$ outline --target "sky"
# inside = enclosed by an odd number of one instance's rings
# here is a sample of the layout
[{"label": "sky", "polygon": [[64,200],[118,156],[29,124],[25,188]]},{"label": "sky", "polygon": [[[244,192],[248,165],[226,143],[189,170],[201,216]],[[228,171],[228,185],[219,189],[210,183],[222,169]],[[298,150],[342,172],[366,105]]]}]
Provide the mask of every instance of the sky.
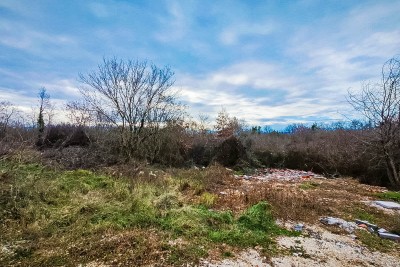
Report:
[{"label": "sky", "polygon": [[60,115],[66,102],[80,99],[78,75],[94,71],[104,58],[114,57],[126,60],[150,61],[161,67],[169,65],[175,73],[174,89],[179,90],[179,100],[188,107],[187,111],[195,120],[200,114],[209,116],[211,122],[223,108],[231,115],[245,120],[247,124],[281,128],[294,123],[327,123],[357,117],[346,99],[349,90],[357,93],[364,84],[379,82],[383,63],[400,53],[400,0],[334,0],[273,1],[263,0],[164,0],[105,0],[101,1],[61,0],[0,0],[0,100],[9,101],[22,110],[28,111],[37,104],[39,88],[45,87]]}]

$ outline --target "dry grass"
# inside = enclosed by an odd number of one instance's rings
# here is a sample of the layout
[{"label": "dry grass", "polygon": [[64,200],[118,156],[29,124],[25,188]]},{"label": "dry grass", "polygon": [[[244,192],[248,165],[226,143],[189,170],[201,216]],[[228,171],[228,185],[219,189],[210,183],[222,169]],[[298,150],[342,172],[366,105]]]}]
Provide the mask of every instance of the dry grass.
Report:
[{"label": "dry grass", "polygon": [[299,189],[297,184],[289,183],[269,183],[245,184],[238,188],[225,190],[228,194],[220,196],[217,206],[222,209],[230,209],[238,211],[242,210],[244,208],[260,201],[266,201],[271,204],[273,213],[275,217],[286,220],[294,220],[310,222],[315,220],[319,216],[330,212],[329,208],[324,202],[318,201],[318,196],[312,192]]}]

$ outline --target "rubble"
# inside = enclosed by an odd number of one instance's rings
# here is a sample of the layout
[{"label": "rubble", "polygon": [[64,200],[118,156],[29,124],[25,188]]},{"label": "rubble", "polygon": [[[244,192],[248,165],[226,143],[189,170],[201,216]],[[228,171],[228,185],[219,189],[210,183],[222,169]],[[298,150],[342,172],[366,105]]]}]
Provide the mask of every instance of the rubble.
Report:
[{"label": "rubble", "polygon": [[[377,204],[380,203],[382,204],[383,201],[373,201],[370,200],[366,201],[360,201],[363,203],[367,205],[378,209],[384,212],[384,213],[391,214],[400,214],[400,209],[386,208],[391,206],[386,206],[385,208],[384,206]],[[379,203],[376,203],[377,202]]]},{"label": "rubble", "polygon": [[210,261],[203,260],[199,265],[203,267],[254,266],[273,266],[277,267],[296,266],[323,267],[340,266],[352,267],[355,266],[385,266],[398,267],[400,258],[396,255],[390,255],[375,251],[371,251],[357,243],[352,236],[345,236],[332,233],[316,225],[307,225],[305,230],[311,234],[304,236],[292,237],[284,236],[278,237],[277,242],[278,247],[292,253],[285,255],[279,255],[271,257],[268,261],[262,257],[260,252],[255,249],[249,249],[244,251],[232,258],[218,261],[208,260]]},{"label": "rubble", "polygon": [[355,222],[359,227],[367,228],[371,228],[375,230],[373,231],[377,231],[379,229],[377,225],[369,223],[368,221],[356,219]]},{"label": "rubble", "polygon": [[351,234],[354,233],[355,229],[357,228],[357,224],[352,222],[348,222],[342,219],[333,217],[324,217],[320,219],[320,223],[321,222],[326,225],[336,225],[343,229],[347,232]]},{"label": "rubble", "polygon": [[391,209],[400,210],[400,204],[395,202],[389,201],[374,201],[373,203],[382,207],[383,207],[387,209]]},{"label": "rubble", "polygon": [[376,233],[378,236],[382,238],[389,239],[400,242],[400,236],[389,232],[386,229],[380,228],[376,225],[372,224],[367,221],[360,220],[356,220],[356,224],[360,227],[365,228],[371,233]]},{"label": "rubble", "polygon": [[369,223],[368,221],[362,220],[358,220],[360,219],[355,220],[355,223],[351,222],[348,222],[342,219],[333,217],[324,217],[320,219],[320,222],[326,225],[336,225],[343,229],[347,232],[351,234],[353,234],[356,228],[358,227],[366,229],[366,230],[372,234],[377,234],[379,237],[393,240],[398,241],[400,241],[400,236],[389,232],[383,228],[379,228],[377,225]]},{"label": "rubble", "polygon": [[382,232],[378,233],[379,237],[387,239],[395,240],[396,241],[400,241],[400,236],[398,235],[386,232]]},{"label": "rubble", "polygon": [[314,173],[310,171],[305,171],[289,169],[282,169],[268,168],[263,169],[257,169],[253,175],[234,175],[236,178],[248,180],[258,180],[265,181],[270,180],[293,181],[301,181],[305,179],[316,178],[324,178],[323,176]]},{"label": "rubble", "polygon": [[299,223],[300,224],[297,224],[293,227],[295,231],[300,232],[303,230],[304,225]]}]

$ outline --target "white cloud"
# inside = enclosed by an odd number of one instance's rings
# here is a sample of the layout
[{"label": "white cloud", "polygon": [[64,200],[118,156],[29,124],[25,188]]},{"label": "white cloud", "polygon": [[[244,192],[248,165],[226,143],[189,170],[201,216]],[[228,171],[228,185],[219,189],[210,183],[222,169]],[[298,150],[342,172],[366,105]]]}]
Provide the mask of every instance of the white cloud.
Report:
[{"label": "white cloud", "polygon": [[[195,114],[205,114],[214,119],[218,111],[223,107],[232,115],[244,120],[253,125],[264,125],[266,120],[271,121],[281,118],[285,124],[300,122],[312,122],[314,118],[324,116],[330,119],[336,119],[343,118],[339,112],[347,109],[347,104],[344,97],[340,100],[341,95],[336,94],[329,99],[330,94],[334,94],[333,89],[329,87],[318,88],[317,82],[305,82],[300,73],[287,76],[281,71],[281,66],[270,63],[253,61],[239,63],[217,71],[198,77],[184,75],[178,79],[182,99],[191,107],[191,111]],[[242,87],[248,88],[246,92]]]},{"label": "white cloud", "polygon": [[55,47],[58,49],[65,46],[69,46],[77,44],[76,40],[71,36],[63,34],[51,34],[43,32],[30,28],[30,27],[20,23],[10,22],[6,20],[0,20],[0,33],[2,37],[0,39],[0,44],[6,46],[16,49],[22,50],[26,52],[33,53],[39,55],[46,56],[53,51],[51,51],[51,46]]},{"label": "white cloud", "polygon": [[376,2],[372,5],[360,5],[354,8],[339,20],[337,16],[326,17],[321,23],[306,27],[302,26],[291,39],[289,44],[286,48],[286,54],[294,59],[298,68],[309,75],[304,75],[313,88],[318,88],[317,93],[322,93],[328,98],[334,99],[346,95],[348,89],[360,89],[363,81],[379,82],[382,64],[391,57],[399,53],[400,41],[400,32],[397,26],[400,20],[397,15],[400,10],[400,2],[392,5],[382,2]]},{"label": "white cloud", "polygon": [[41,83],[37,83],[37,87],[44,87],[50,92],[54,92],[58,95],[62,95],[66,98],[68,99],[80,97],[81,95],[78,88],[78,84],[75,80],[65,79],[54,79],[54,80],[47,82]]},{"label": "white cloud", "polygon": [[295,82],[293,78],[285,73],[288,71],[284,69],[284,67],[277,64],[267,63],[260,61],[245,61],[222,69],[212,74],[210,78],[214,83],[223,83],[235,86],[249,86],[261,89],[273,89],[277,88],[284,89],[289,86],[295,86]]},{"label": "white cloud", "polygon": [[186,9],[186,10],[183,9],[181,1],[167,1],[166,4],[167,11],[167,15],[163,14],[164,15],[158,17],[158,20],[161,26],[161,28],[154,36],[156,40],[163,42],[172,42],[181,40],[187,33],[190,27],[191,23],[190,15],[190,11]]},{"label": "white cloud", "polygon": [[[30,92],[25,92],[25,93],[8,88],[0,87],[0,99],[5,101],[9,101],[21,114],[25,119],[27,124],[31,122],[29,120],[33,118],[38,110],[39,100],[37,95],[33,94],[27,94]],[[54,113],[53,122],[68,122],[67,113],[65,110],[66,99],[54,98],[50,95],[50,101],[54,109],[53,111]],[[48,92],[51,94],[51,91]]]},{"label": "white cloud", "polygon": [[274,30],[276,26],[272,23],[268,22],[262,23],[246,23],[240,22],[232,25],[224,29],[220,34],[219,38],[222,43],[226,45],[234,45],[238,43],[241,38],[249,37],[254,36],[265,36],[271,34]]}]

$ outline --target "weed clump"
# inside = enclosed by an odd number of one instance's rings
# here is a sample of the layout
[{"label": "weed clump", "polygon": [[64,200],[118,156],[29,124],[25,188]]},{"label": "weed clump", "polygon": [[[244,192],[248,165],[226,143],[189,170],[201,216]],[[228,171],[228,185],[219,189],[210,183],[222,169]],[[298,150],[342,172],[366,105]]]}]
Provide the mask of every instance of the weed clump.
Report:
[{"label": "weed clump", "polygon": [[238,222],[244,227],[248,229],[259,231],[270,231],[276,227],[274,220],[270,211],[271,209],[270,205],[265,202],[261,202],[249,208],[243,215],[239,217]]}]

